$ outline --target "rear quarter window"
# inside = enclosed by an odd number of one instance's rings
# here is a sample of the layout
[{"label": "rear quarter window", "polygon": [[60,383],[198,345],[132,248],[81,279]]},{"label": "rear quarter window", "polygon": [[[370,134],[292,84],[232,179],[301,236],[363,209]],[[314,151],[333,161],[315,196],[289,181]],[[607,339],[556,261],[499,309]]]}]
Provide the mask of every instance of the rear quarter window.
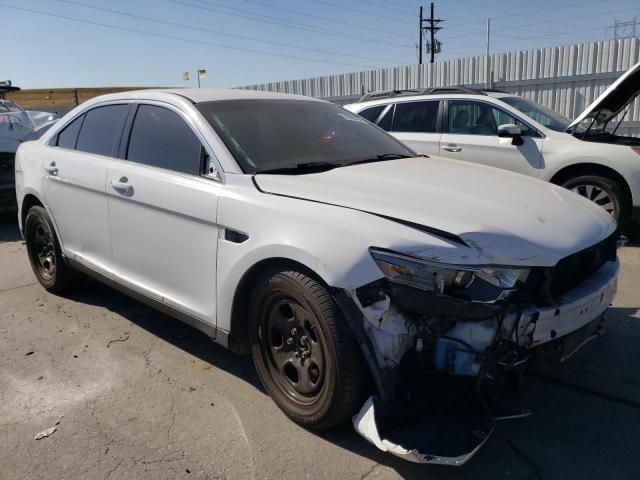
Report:
[{"label": "rear quarter window", "polygon": [[119,138],[125,116],[128,110],[128,104],[111,105],[95,108],[87,112],[81,127],[76,146],[76,150],[107,156],[112,156],[116,147],[115,143]]},{"label": "rear quarter window", "polygon": [[70,123],[59,133],[57,137],[56,146],[63,148],[71,149],[75,149],[80,128],[84,119],[84,115],[81,115],[74,120]]}]

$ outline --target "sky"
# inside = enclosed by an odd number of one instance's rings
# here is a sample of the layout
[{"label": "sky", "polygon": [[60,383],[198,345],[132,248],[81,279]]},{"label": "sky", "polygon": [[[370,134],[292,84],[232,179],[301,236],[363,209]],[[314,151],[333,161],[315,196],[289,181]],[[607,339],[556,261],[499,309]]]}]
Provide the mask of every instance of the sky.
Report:
[{"label": "sky", "polygon": [[[421,4],[428,13],[429,3],[414,0],[10,0],[0,0],[0,80],[9,79],[22,88],[44,88],[114,86],[195,86],[195,70],[206,69],[208,74],[202,81],[202,87],[229,87],[365,70],[417,63],[418,13]],[[484,54],[486,47],[486,21],[491,18],[490,50],[494,53],[614,38],[613,21],[640,21],[640,2],[636,0],[546,0],[529,1],[507,0],[442,0],[435,2],[435,16],[443,20],[437,38],[443,46],[435,61]],[[190,71],[190,81],[183,81],[184,71]],[[632,29],[628,28],[618,33],[630,35]]]}]

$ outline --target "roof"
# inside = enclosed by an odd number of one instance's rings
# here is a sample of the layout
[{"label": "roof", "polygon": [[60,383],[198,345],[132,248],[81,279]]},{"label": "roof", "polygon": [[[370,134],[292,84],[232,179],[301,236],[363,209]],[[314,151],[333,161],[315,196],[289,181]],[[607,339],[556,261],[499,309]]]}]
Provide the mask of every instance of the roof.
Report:
[{"label": "roof", "polygon": [[260,91],[237,89],[181,88],[176,88],[172,89],[157,89],[135,90],[124,92],[116,93],[108,95],[110,100],[119,98],[140,99],[150,99],[160,97],[167,94],[172,94],[181,96],[195,103],[214,101],[250,99],[285,99],[300,100],[319,101],[312,98],[299,95],[286,94]]},{"label": "roof", "polygon": [[447,98],[471,98],[481,96],[496,98],[502,98],[508,96],[514,96],[514,94],[494,89],[478,89],[466,87],[434,87],[436,88],[405,90],[394,90],[386,92],[378,92],[365,95],[359,100],[344,107],[350,107],[355,111],[359,111],[366,107],[393,103],[397,100],[407,101],[422,100],[426,97],[433,97],[434,99]]}]

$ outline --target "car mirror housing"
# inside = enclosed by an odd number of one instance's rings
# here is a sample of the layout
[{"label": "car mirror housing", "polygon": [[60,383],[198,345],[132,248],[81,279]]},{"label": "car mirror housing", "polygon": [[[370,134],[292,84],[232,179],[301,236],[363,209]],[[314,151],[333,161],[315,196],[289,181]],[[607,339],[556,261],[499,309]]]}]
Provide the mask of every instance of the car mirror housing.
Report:
[{"label": "car mirror housing", "polygon": [[503,124],[498,127],[498,137],[503,138],[512,138],[511,145],[519,146],[523,144],[522,134],[522,130],[517,125],[513,124]]}]

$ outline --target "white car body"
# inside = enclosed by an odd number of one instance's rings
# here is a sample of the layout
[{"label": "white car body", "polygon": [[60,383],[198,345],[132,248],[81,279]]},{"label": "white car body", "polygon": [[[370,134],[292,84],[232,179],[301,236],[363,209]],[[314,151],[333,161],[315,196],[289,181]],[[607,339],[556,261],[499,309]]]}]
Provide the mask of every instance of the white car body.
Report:
[{"label": "white car body", "polygon": [[[286,260],[304,266],[329,286],[349,322],[369,345],[368,358],[379,396],[389,395],[380,371],[397,368],[403,355],[415,346],[416,330],[388,296],[365,307],[355,290],[386,278],[369,251],[372,247],[428,261],[474,268],[490,265],[550,269],[563,259],[610,241],[616,224],[602,209],[569,191],[534,179],[485,166],[436,158],[411,158],[343,167],[308,175],[246,174],[196,105],[200,103],[240,99],[321,102],[303,97],[236,90],[218,91],[192,90],[127,92],[97,97],[74,109],[40,139],[20,145],[16,161],[16,179],[21,231],[29,206],[43,205],[53,221],[64,256],[70,264],[199,328],[216,341],[235,350],[246,351],[243,310],[249,280],[262,267]],[[174,111],[197,136],[210,159],[210,169],[204,175],[190,175],[110,157],[54,146],[58,134],[80,114],[110,104],[153,105]],[[489,324],[460,321],[449,333],[484,349],[497,334],[513,340],[513,329],[518,328],[517,344],[526,349],[561,338],[599,320],[615,294],[618,264],[612,257],[584,281],[569,290],[553,306],[527,305],[521,323],[514,311],[505,316],[503,329],[511,329],[511,336]],[[373,404],[369,401],[354,421],[360,433],[382,448],[414,461],[455,464],[464,463],[477,449],[451,458],[405,448],[382,439],[371,421]],[[460,354],[454,366],[441,367],[452,374],[477,375],[473,355]]]},{"label": "white car body", "polygon": [[[523,100],[512,94],[494,91],[473,91],[463,88],[437,88],[420,95],[412,95],[412,91],[401,91],[367,95],[360,102],[344,106],[351,111],[360,115],[378,106],[388,107],[375,119],[380,126],[387,121],[386,116],[392,116],[394,105],[431,101],[441,103],[437,128],[428,128],[432,132],[414,131],[393,131],[398,127],[385,124],[384,129],[418,152],[429,156],[434,155],[492,166],[512,171],[557,184],[563,184],[569,179],[585,174],[597,174],[613,180],[622,187],[624,200],[632,210],[626,212],[640,219],[640,139],[627,137],[586,139],[574,131],[576,126],[584,122],[586,128],[590,123],[591,117],[603,111],[609,114],[605,120],[610,120],[619,113],[624,117],[625,109],[636,98],[640,89],[638,78],[640,71],[640,62],[623,75],[595,101],[570,125],[568,120],[566,127],[575,134],[551,129],[514,107],[514,101]],[[523,145],[513,145],[510,138],[501,138],[494,133],[452,131],[453,115],[449,114],[451,103],[457,101],[484,105],[510,116],[520,124],[528,126],[534,134],[523,136]]]}]

